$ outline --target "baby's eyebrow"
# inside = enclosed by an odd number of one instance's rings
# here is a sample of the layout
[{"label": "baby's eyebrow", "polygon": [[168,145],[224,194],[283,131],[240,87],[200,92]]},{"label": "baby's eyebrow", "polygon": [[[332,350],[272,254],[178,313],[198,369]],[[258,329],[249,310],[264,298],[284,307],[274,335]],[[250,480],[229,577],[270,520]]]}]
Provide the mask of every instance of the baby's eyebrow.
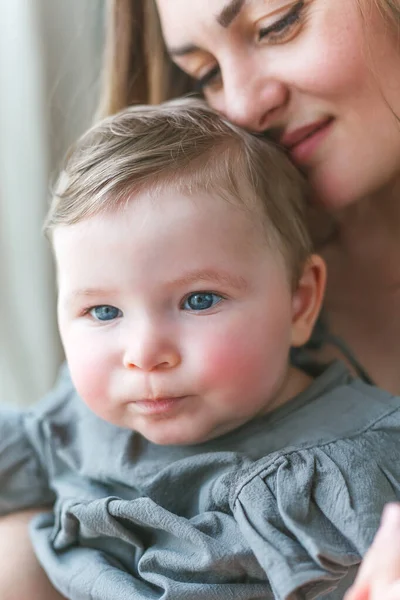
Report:
[{"label": "baby's eyebrow", "polygon": [[198,269],[184,274],[184,275],[170,282],[173,285],[179,286],[188,285],[202,281],[207,282],[213,282],[222,285],[227,285],[230,287],[243,291],[247,289],[248,285],[246,280],[242,276],[238,276],[228,272],[212,269]]},{"label": "baby's eyebrow", "polygon": [[70,295],[71,297],[84,296],[88,296],[90,297],[103,294],[110,293],[110,289],[100,288],[81,288],[83,289],[78,289],[71,292]]},{"label": "baby's eyebrow", "polygon": [[108,289],[104,288],[91,288],[82,288],[69,291],[66,295],[64,301],[64,305],[69,305],[83,298],[97,298],[106,296],[110,297],[113,293],[113,290]]},{"label": "baby's eyebrow", "polygon": [[[212,284],[213,283],[228,287],[242,291],[248,290],[248,283],[244,277],[232,274],[225,271],[213,269],[198,269],[184,273],[181,277],[162,283],[168,287],[173,287],[186,286],[201,282]],[[112,302],[112,297],[116,290],[106,288],[89,287],[81,288],[69,291],[65,296],[63,303],[66,307],[83,299],[98,298],[106,297]]]}]

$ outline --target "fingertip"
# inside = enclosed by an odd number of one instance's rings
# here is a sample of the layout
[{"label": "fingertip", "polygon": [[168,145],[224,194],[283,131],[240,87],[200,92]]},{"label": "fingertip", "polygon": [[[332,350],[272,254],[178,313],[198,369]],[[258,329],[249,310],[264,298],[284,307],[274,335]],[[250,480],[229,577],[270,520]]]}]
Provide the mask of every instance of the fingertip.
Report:
[{"label": "fingertip", "polygon": [[381,521],[381,527],[386,530],[387,529],[391,530],[396,529],[400,530],[400,504],[396,503],[388,503],[384,508]]},{"label": "fingertip", "polygon": [[369,594],[370,590],[369,585],[365,584],[361,584],[356,581],[353,585],[347,592],[342,600],[369,600]]}]

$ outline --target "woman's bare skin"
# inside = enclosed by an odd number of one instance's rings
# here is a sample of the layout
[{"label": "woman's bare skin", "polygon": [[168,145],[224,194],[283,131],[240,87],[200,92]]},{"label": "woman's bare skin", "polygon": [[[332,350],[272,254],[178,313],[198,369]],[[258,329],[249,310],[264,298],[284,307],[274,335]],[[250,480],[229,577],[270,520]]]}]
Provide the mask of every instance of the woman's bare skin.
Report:
[{"label": "woman's bare skin", "polygon": [[28,510],[0,518],[0,551],[1,561],[0,584],[0,600],[65,600],[64,596],[60,595],[51,584],[39,563],[35,555],[30,541],[28,528],[30,521],[35,514],[43,511],[33,510]]},{"label": "woman's bare skin", "polygon": [[347,593],[344,600],[400,600],[400,505],[388,505],[384,512],[381,526],[370,549],[365,558],[354,585]]},{"label": "woman's bare skin", "polygon": [[[336,233],[332,240],[324,246],[321,253],[327,262],[328,272],[328,280],[325,301],[325,311],[329,324],[330,331],[343,339],[376,384],[394,394],[400,394],[400,311],[400,237],[397,233],[400,229],[400,205],[397,194],[393,194],[393,202],[363,202],[348,208],[337,225]],[[325,360],[344,357],[329,345],[317,356]]]}]

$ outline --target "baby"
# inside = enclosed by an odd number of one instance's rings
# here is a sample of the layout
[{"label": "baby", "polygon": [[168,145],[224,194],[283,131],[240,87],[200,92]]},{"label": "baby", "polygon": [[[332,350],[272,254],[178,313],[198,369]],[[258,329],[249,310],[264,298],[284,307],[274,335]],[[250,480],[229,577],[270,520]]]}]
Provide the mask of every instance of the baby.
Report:
[{"label": "baby", "polygon": [[384,504],[400,498],[400,399],[354,379],[340,362],[320,369],[312,375],[289,364],[289,351],[307,342],[319,312],[325,284],[325,263],[312,252],[305,222],[306,184],[278,148],[222,120],[200,101],[188,100],[151,107],[129,108],[95,126],[72,148],[58,182],[45,227],[54,251],[58,281],[58,321],[69,368],[61,376],[56,392],[26,414],[3,409],[0,415],[0,513],[55,502],[53,513],[38,517],[31,528],[35,550],[53,584],[68,598],[75,600],[169,599],[178,600],[226,600],[343,598],[377,529]]}]

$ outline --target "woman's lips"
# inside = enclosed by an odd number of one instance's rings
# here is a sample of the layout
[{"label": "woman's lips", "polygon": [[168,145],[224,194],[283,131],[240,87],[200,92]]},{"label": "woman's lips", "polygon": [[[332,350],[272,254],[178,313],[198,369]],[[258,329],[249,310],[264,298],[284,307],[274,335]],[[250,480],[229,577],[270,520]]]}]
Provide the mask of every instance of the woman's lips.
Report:
[{"label": "woman's lips", "polygon": [[299,164],[306,164],[325,137],[328,133],[333,122],[333,118],[329,118],[314,123],[310,125],[300,128],[281,137],[280,144],[286,148],[292,160]]}]

